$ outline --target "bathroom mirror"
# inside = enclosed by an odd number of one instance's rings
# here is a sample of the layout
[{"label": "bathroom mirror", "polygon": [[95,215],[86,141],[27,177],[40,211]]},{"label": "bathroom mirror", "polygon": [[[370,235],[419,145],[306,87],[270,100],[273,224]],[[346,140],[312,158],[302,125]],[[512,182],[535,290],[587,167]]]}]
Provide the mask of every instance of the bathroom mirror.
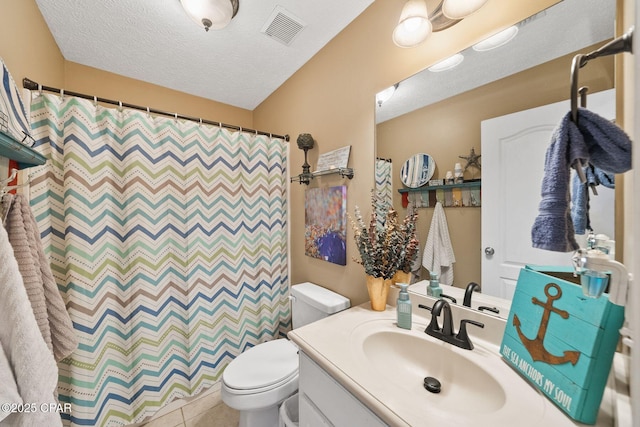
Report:
[{"label": "bathroom mirror", "polygon": [[[454,171],[454,163],[461,162],[463,167],[467,161],[458,156],[469,156],[471,147],[481,156],[480,121],[569,99],[570,60],[577,51],[591,51],[614,37],[615,1],[565,0],[519,23],[517,35],[508,43],[490,51],[477,51],[470,47],[462,52],[464,61],[452,70],[437,72],[426,70],[398,83],[395,93],[381,104],[376,101],[376,154],[380,160],[376,161],[376,187],[390,192],[395,207],[402,213],[400,168],[411,155],[424,152],[433,156],[437,167],[432,179],[443,179],[448,171]],[[481,207],[452,207],[445,209],[450,234],[456,257],[454,268],[455,286],[463,287],[470,282],[481,282],[481,265],[484,254],[481,242]],[[590,62],[580,73],[580,84],[589,86],[589,94],[613,88],[613,57]],[[434,209],[419,209],[418,229],[421,246],[425,242]],[[465,173],[464,179],[480,178],[482,172],[469,168]],[[424,267],[420,280],[428,279]]]}]

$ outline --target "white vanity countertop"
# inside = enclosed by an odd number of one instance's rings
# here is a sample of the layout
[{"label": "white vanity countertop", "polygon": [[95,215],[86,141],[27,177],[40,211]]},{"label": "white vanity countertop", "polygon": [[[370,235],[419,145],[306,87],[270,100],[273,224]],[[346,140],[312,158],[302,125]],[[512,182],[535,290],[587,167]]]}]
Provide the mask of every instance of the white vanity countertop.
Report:
[{"label": "white vanity countertop", "polygon": [[[354,331],[361,330],[365,324],[397,331],[396,320],[396,308],[392,306],[381,312],[371,311],[369,302],[289,332],[288,336],[296,345],[387,424],[394,426],[440,425],[453,426],[512,426],[514,422],[520,427],[541,425],[558,427],[582,425],[573,421],[523,379],[514,377],[508,386],[510,395],[529,400],[524,403],[518,402],[519,411],[505,410],[498,413],[489,412],[470,415],[468,410],[464,415],[466,401],[459,402],[459,411],[448,409],[434,403],[438,398],[422,389],[412,393],[399,388],[377,372],[372,372],[354,348]],[[487,368],[501,364],[508,365],[498,357],[500,342],[487,342],[474,339],[474,331],[470,325],[469,334],[476,345],[474,357]],[[423,333],[430,317],[421,315],[423,310],[419,310],[414,297],[412,332]],[[597,426],[613,426],[609,411],[601,409]],[[457,331],[461,318],[476,317],[467,315],[471,310],[457,309],[453,313],[454,324]],[[494,319],[481,315],[486,326],[483,332],[492,328],[500,330],[502,319],[495,319],[496,325],[492,325]],[[463,354],[468,351],[443,343],[451,347],[451,351]],[[522,405],[528,405],[531,401],[530,413],[522,413]],[[420,303],[432,305],[428,300]],[[429,354],[424,354],[425,360],[429,358]],[[502,336],[501,332],[492,336]]]}]

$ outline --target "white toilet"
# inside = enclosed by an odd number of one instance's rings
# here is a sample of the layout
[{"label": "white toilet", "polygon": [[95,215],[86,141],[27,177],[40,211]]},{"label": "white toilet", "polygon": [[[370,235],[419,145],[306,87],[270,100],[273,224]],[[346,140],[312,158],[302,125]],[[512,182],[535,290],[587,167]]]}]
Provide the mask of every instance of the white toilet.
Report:
[{"label": "white toilet", "polygon": [[[222,375],[222,400],[230,407],[240,411],[239,427],[278,427],[278,414],[279,404],[298,390],[298,349],[288,339],[277,339],[254,346],[242,353],[229,364]],[[350,307],[350,300],[327,289],[311,283],[305,282],[291,287],[292,315],[292,328],[300,327]]]}]

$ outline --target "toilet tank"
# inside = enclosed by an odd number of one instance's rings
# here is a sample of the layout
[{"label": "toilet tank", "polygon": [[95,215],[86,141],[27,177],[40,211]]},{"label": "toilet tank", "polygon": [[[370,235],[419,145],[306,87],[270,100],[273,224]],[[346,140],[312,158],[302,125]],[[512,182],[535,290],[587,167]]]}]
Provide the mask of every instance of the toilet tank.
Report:
[{"label": "toilet tank", "polygon": [[350,301],[345,297],[327,289],[309,282],[291,286],[292,316],[292,325],[294,329],[316,321],[338,312],[346,309],[350,307]]}]

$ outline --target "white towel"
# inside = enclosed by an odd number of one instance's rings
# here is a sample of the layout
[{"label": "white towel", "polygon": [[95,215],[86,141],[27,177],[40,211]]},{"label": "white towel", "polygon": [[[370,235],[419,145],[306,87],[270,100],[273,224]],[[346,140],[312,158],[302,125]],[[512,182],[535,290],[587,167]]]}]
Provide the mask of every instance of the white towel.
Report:
[{"label": "white towel", "polygon": [[[56,403],[55,395],[58,379],[58,369],[53,355],[42,337],[30,304],[16,260],[5,229],[0,225],[0,296],[0,342],[8,363],[3,366],[11,368],[12,373],[2,372],[1,378],[14,378],[16,387],[24,404],[36,404],[38,410],[41,404]],[[28,426],[62,426],[59,413],[39,410],[30,413],[12,413],[0,422],[0,426],[13,426],[17,427]]]},{"label": "white towel", "polygon": [[453,263],[455,263],[455,257],[449,236],[448,227],[443,207],[441,203],[437,202],[435,206],[433,216],[423,254],[422,262],[423,266],[431,272],[439,275],[440,283],[447,285],[453,285]]},{"label": "white towel", "polygon": [[[0,345],[0,403],[18,404],[23,402],[20,397],[12,368],[6,355],[2,345]],[[10,414],[0,410],[0,422]]]}]

